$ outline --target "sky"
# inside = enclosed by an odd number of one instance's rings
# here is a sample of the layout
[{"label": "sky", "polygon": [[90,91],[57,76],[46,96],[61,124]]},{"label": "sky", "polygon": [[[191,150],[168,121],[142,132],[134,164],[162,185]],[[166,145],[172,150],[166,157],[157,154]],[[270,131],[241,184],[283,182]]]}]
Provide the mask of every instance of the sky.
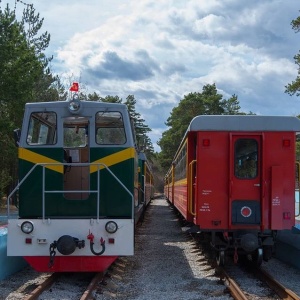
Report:
[{"label": "sky", "polygon": [[[91,0],[87,1],[53,0],[24,0],[17,2],[16,13],[21,14],[25,3],[32,4],[44,22],[40,33],[47,31],[51,36],[50,44],[46,51],[47,55],[53,55],[51,66],[53,73],[69,80],[79,81],[82,91],[86,93],[97,93],[102,97],[109,95],[116,95],[125,100],[128,95],[134,95],[136,102],[136,111],[140,113],[145,122],[152,130],[149,134],[156,152],[161,150],[156,143],[161,137],[162,132],[168,129],[165,124],[173,108],[190,92],[202,92],[203,85],[215,83],[219,93],[226,99],[230,98],[233,94],[237,95],[242,111],[247,113],[251,111],[259,115],[300,115],[300,97],[290,96],[285,93],[285,86],[295,80],[299,70],[293,58],[300,51],[300,33],[295,33],[291,26],[291,21],[300,15],[300,0],[130,0]],[[12,9],[15,4],[14,0],[1,0],[1,6],[8,2]]]}]

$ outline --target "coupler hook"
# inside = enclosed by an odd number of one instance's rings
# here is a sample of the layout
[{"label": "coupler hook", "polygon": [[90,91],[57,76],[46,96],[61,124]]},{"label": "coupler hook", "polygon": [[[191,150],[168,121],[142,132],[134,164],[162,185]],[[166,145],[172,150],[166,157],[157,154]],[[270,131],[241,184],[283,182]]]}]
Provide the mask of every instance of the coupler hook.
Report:
[{"label": "coupler hook", "polygon": [[90,234],[86,238],[90,240],[90,249],[93,254],[98,256],[103,254],[105,250],[105,241],[101,236],[100,242],[101,247],[102,245],[102,250],[100,252],[96,252],[94,249],[94,244],[93,239],[94,241],[94,235],[92,233],[88,233]]},{"label": "coupler hook", "polygon": [[56,253],[55,249],[57,246],[57,244],[55,240],[52,244],[51,242],[49,249],[50,253],[50,258],[48,266],[49,269],[53,267],[54,263],[54,261]]}]

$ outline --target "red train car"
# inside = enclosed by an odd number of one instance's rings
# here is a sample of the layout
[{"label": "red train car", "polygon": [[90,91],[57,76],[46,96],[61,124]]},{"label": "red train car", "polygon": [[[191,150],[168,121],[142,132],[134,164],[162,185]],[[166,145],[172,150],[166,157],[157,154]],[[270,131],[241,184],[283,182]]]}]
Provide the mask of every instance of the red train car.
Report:
[{"label": "red train car", "polygon": [[191,122],[180,146],[176,154],[167,178],[172,174],[172,182],[166,179],[165,193],[168,190],[168,197],[186,220],[194,224],[190,231],[199,232],[206,232],[210,234],[211,244],[216,251],[218,264],[224,264],[226,252],[233,253],[236,262],[239,255],[247,255],[259,265],[263,259],[266,261],[271,258],[277,230],[291,229],[295,221],[295,154],[296,132],[300,131],[300,121],[297,117],[265,116],[222,116],[197,116]]}]

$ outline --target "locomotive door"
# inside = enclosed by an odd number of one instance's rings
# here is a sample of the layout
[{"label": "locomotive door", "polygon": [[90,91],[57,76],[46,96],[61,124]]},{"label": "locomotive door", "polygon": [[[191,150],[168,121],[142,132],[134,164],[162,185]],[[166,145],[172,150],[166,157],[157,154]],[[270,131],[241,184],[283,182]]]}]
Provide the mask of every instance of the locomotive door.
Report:
[{"label": "locomotive door", "polygon": [[88,198],[89,194],[88,192],[78,192],[81,191],[85,191],[89,190],[89,165],[80,165],[80,164],[89,162],[89,123],[87,118],[72,118],[66,118],[64,122],[64,162],[69,164],[65,165],[64,174],[64,198],[72,200],[83,200]]},{"label": "locomotive door", "polygon": [[231,208],[230,212],[231,225],[239,224],[240,225],[260,225],[261,219],[261,202],[262,176],[261,172],[262,158],[262,139],[260,135],[232,135],[231,140],[230,179],[230,200]]}]

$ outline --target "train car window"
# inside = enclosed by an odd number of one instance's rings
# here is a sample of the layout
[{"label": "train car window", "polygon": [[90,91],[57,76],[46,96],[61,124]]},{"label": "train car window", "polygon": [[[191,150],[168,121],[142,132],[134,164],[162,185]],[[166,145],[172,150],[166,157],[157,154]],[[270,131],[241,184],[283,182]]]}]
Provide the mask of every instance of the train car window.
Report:
[{"label": "train car window", "polygon": [[187,164],[186,159],[187,161],[187,148],[186,143],[175,160],[175,180],[178,181],[178,180],[186,178]]},{"label": "train car window", "polygon": [[30,117],[28,130],[27,134],[27,138],[26,140],[28,145],[47,145],[56,144],[56,136],[57,120],[56,113],[52,112],[33,112]]},{"label": "train car window", "polygon": [[258,150],[258,142],[254,139],[238,139],[235,143],[235,177],[242,179],[251,179],[255,178],[258,174],[258,160],[257,156]]},{"label": "train car window", "polygon": [[101,111],[96,114],[96,143],[103,145],[121,145],[126,143],[126,136],[124,126],[123,118],[120,112],[105,112]]}]

